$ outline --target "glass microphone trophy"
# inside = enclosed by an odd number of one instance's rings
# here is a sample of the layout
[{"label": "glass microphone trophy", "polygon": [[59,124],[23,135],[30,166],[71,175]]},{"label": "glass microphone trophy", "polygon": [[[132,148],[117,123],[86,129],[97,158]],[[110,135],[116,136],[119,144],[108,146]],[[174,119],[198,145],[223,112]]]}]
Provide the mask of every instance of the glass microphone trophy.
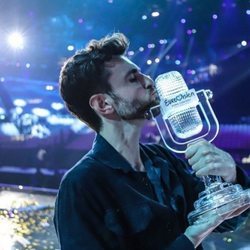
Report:
[{"label": "glass microphone trophy", "polygon": [[[219,124],[209,102],[212,97],[212,92],[209,90],[202,90],[196,91],[193,89],[189,89],[180,73],[176,71],[172,71],[158,76],[155,82],[156,89],[160,100],[160,105],[155,106],[150,109],[148,114],[155,122],[165,146],[172,151],[178,153],[184,153],[188,144],[203,138],[210,142],[214,140],[218,133],[219,129]],[[203,176],[205,190],[199,194],[199,198],[194,204],[195,210],[188,214],[188,220],[191,225],[199,222],[205,220],[208,216],[216,213],[221,215],[234,210],[250,203],[250,189],[245,190],[238,184],[233,185],[222,181],[220,177],[216,176]],[[161,115],[158,114],[160,110]]]}]

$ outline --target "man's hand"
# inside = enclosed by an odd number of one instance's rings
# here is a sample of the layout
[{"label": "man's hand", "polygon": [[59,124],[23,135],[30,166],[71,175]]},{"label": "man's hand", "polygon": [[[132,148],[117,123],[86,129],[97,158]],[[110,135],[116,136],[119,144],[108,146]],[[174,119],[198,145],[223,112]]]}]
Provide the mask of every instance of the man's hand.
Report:
[{"label": "man's hand", "polygon": [[204,213],[204,220],[201,221],[196,224],[189,226],[184,233],[187,238],[194,244],[195,248],[209,235],[212,231],[224,221],[228,219],[230,219],[239,215],[248,209],[249,209],[250,205],[250,204],[246,204],[248,205],[245,205],[240,208],[235,208],[228,212],[222,215],[216,214],[206,216]]},{"label": "man's hand", "polygon": [[210,143],[203,139],[198,141],[193,144],[189,144],[185,153],[185,156],[192,168],[196,173],[197,176],[202,176],[211,175],[220,176],[227,182],[236,183],[236,165],[231,155],[226,152],[221,150]]}]

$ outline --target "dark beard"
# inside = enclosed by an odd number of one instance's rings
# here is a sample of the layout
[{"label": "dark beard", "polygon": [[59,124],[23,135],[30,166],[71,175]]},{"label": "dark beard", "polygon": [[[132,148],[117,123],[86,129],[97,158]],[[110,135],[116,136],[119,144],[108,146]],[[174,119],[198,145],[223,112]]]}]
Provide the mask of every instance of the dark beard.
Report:
[{"label": "dark beard", "polygon": [[146,103],[143,103],[136,100],[132,102],[129,102],[125,100],[121,97],[116,95],[117,94],[112,93],[111,95],[114,101],[117,108],[116,109],[117,114],[124,120],[129,120],[144,119],[146,118],[145,114],[149,111],[150,108],[159,104],[158,100],[154,100],[150,102]]}]

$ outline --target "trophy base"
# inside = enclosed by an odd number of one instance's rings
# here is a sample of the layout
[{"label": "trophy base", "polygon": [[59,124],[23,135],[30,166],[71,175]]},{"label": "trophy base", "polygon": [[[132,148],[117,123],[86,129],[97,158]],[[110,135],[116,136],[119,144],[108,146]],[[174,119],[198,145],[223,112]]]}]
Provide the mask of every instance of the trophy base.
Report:
[{"label": "trophy base", "polygon": [[234,185],[226,183],[219,182],[215,182],[208,186],[204,191],[199,194],[199,198],[194,204],[195,210],[188,214],[188,220],[190,225],[196,224],[204,222],[211,216],[215,214],[223,215],[232,211],[232,212],[237,208],[239,208],[245,205],[250,204],[250,189],[244,190],[242,188],[239,184]]}]

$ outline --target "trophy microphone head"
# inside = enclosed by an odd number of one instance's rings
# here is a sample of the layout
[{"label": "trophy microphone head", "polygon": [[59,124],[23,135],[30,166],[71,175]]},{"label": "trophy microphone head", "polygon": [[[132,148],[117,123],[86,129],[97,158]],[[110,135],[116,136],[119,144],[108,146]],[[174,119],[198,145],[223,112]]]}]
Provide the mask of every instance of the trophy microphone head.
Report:
[{"label": "trophy microphone head", "polygon": [[160,99],[160,106],[162,115],[164,120],[169,124],[171,129],[176,136],[182,139],[185,139],[194,136],[202,131],[203,125],[201,118],[196,106],[196,103],[188,103],[188,106],[185,102],[185,100],[190,94],[187,85],[184,80],[182,76],[178,71],[172,71],[158,76],[155,81],[155,85]]}]

